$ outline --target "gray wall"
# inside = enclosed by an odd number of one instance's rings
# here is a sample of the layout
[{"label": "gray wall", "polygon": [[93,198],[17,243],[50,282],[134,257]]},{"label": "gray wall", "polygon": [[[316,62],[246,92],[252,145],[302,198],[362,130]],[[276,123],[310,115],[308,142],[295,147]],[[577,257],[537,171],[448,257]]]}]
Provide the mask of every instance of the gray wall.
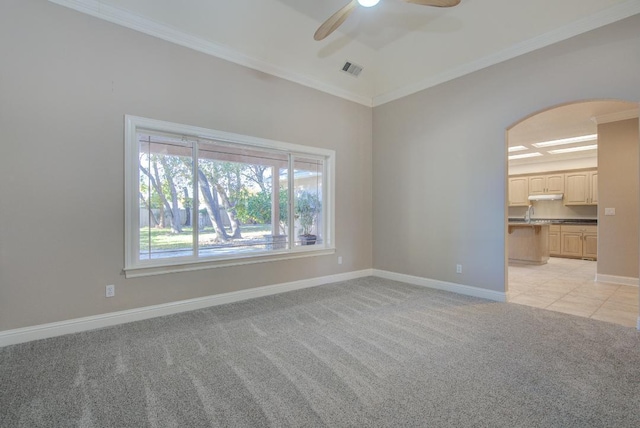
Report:
[{"label": "gray wall", "polygon": [[[638,238],[639,198],[639,123],[638,118],[598,125],[598,208],[599,212],[598,233],[598,274],[613,275],[638,279],[639,261],[639,242]],[[616,216],[604,216],[605,208],[615,208]]]},{"label": "gray wall", "polygon": [[[0,4],[0,136],[2,146],[0,165],[0,331],[4,330],[308,278],[372,267],[372,186],[371,181],[372,109],[129,30],[41,0],[3,0]],[[126,280],[121,273],[124,257],[124,168],[123,115],[129,114],[312,146],[337,150],[336,255]],[[116,298],[105,299],[105,284],[116,284]],[[344,265],[337,265],[337,254],[344,257]]]},{"label": "gray wall", "polygon": [[[507,170],[505,132],[514,123],[535,112],[567,102],[591,99],[618,99],[638,102],[640,97],[640,15],[619,22],[384,105],[374,108],[373,174],[374,180],[374,268],[501,291],[505,289],[505,191]],[[455,274],[456,263],[463,263],[463,274]]]},{"label": "gray wall", "polygon": [[[504,271],[506,159],[505,130],[525,116],[557,104],[584,99],[614,98],[640,101],[640,15],[374,109],[370,109],[74,12],[41,0],[5,0],[0,3],[0,135],[3,151],[0,160],[0,331],[15,328],[354,270],[376,268],[503,291]],[[125,280],[123,276],[123,114],[129,114],[337,150],[336,254],[344,257],[344,265],[337,265],[335,255]],[[116,283],[116,298],[104,299],[104,285]],[[463,263],[464,274],[455,274],[455,263]]]}]

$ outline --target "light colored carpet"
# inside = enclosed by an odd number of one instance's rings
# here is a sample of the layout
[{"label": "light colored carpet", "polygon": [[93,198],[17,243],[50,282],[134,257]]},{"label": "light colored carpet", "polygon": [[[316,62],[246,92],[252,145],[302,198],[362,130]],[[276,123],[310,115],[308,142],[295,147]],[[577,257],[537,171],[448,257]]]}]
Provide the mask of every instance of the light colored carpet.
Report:
[{"label": "light colored carpet", "polygon": [[340,427],[386,426],[455,427],[640,427],[640,335],[634,329],[513,304],[496,303],[375,278],[365,278],[100,330],[2,348],[0,352],[0,427],[168,427],[317,426]]}]

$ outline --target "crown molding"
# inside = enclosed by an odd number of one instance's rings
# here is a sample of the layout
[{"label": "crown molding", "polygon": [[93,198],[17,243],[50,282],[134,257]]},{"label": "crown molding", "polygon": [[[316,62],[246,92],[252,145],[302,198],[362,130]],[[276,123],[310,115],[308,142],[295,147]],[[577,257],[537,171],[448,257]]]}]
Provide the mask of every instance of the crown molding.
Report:
[{"label": "crown molding", "polygon": [[162,23],[152,20],[111,5],[107,5],[97,0],[48,0],[49,2],[75,10],[80,12],[163,40],[240,65],[256,70],[360,104],[370,107],[372,106],[372,98],[359,95],[335,86],[326,84],[298,73],[293,72],[266,61],[248,56],[230,48],[178,30]]},{"label": "crown molding", "polygon": [[383,94],[371,98],[357,94],[286,69],[266,61],[248,56],[225,46],[180,31],[158,22],[132,13],[123,9],[102,3],[98,0],[48,0],[48,1],[139,32],[256,70],[369,107],[375,107],[401,98],[519,56],[640,13],[640,3],[636,0],[629,0],[563,27],[514,45],[501,51],[451,69],[437,75]]},{"label": "crown molding", "polygon": [[516,44],[499,52],[484,57],[420,81],[374,97],[373,102],[374,107],[390,102],[449,81],[539,49],[629,17],[640,13],[640,2],[636,0],[628,0],[615,6],[614,6],[565,26]]},{"label": "crown molding", "polygon": [[620,121],[639,117],[639,109],[638,107],[628,110],[606,114],[592,117],[592,121],[597,125],[607,123]]}]

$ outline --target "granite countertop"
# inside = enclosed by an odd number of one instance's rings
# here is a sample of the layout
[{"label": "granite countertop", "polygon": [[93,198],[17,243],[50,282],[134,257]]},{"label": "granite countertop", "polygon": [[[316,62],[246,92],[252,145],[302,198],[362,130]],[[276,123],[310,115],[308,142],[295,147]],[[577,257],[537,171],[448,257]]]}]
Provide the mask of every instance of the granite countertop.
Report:
[{"label": "granite countertop", "polygon": [[522,221],[509,221],[507,226],[514,227],[538,227],[540,228],[551,225],[551,223],[543,222],[529,222],[529,223]]},{"label": "granite countertop", "polygon": [[532,219],[530,223],[525,222],[523,218],[509,218],[508,221],[509,224],[530,224],[534,225],[549,224],[554,224],[561,225],[559,224],[574,225],[597,225],[597,219],[536,219]]}]

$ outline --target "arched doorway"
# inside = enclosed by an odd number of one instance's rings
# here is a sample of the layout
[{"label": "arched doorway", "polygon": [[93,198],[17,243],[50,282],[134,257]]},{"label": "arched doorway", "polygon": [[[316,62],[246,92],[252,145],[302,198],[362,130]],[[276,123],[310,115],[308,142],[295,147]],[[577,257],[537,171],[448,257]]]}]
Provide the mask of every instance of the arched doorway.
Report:
[{"label": "arched doorway", "polygon": [[533,114],[517,122],[507,130],[508,169],[507,232],[507,301],[633,326],[638,323],[639,231],[640,217],[639,212],[640,191],[638,187],[640,156],[639,148],[638,103],[615,100],[591,100],[559,105]]}]

